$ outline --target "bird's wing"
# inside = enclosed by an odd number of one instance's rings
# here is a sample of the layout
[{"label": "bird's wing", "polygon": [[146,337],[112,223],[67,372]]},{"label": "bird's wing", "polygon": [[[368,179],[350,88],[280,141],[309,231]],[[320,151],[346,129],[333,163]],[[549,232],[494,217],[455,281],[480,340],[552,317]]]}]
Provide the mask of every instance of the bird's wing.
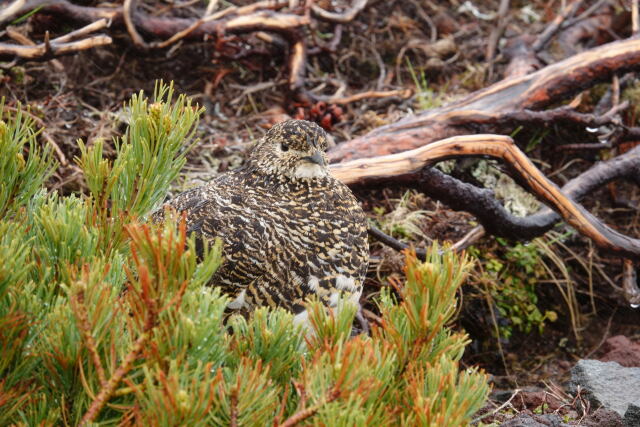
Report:
[{"label": "bird's wing", "polygon": [[150,218],[152,222],[158,224],[164,222],[165,218],[165,210],[169,208],[180,214],[184,212],[188,215],[195,207],[203,201],[204,187],[196,187],[179,194],[169,201],[161,206],[161,207],[151,214]]},{"label": "bird's wing", "polygon": [[[290,311],[296,314],[304,310],[305,299],[308,295],[297,278],[293,275],[290,267],[279,262],[267,262],[262,265],[259,273],[248,285],[243,293],[243,300],[246,307],[252,309],[261,306],[267,306],[272,308],[281,307]],[[290,284],[294,286],[283,286],[283,284]]]}]

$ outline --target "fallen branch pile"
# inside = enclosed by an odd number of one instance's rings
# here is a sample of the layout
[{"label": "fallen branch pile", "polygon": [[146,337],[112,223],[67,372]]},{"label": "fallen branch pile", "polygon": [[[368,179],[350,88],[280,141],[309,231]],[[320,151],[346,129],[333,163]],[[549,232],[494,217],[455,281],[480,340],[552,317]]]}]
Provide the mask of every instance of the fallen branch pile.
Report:
[{"label": "fallen branch pile", "polygon": [[[635,141],[640,133],[638,128],[624,126],[619,113],[629,107],[628,103],[613,103],[607,112],[599,115],[577,112],[570,106],[542,110],[598,83],[613,78],[613,90],[619,92],[618,75],[640,68],[640,39],[633,38],[608,44],[583,52],[524,76],[509,77],[460,100],[378,128],[365,135],[336,146],[329,154],[330,160],[344,162],[332,165],[332,173],[351,186],[398,185],[415,188],[455,209],[467,211],[475,215],[489,234],[526,240],[542,235],[562,219],[601,248],[625,258],[626,272],[632,260],[640,261],[640,239],[625,236],[603,223],[576,202],[594,190],[614,180],[627,179],[640,185],[640,146],[605,162],[598,163],[560,189],[541,173],[510,138],[497,135],[457,136],[472,133],[489,132],[507,134],[519,126],[549,127],[559,123],[592,128],[601,133],[599,144],[581,144],[578,148],[593,145],[598,149],[615,146],[624,141]],[[495,199],[492,192],[461,181],[430,167],[438,161],[462,156],[479,156],[501,159],[514,174],[513,178],[549,206],[536,214],[523,218],[512,215]],[[624,283],[625,296],[632,305],[640,304],[640,291],[627,273]],[[374,233],[387,243],[400,249],[404,245]]]},{"label": "fallen branch pile", "polygon": [[[214,13],[218,1],[212,1],[199,19],[154,16],[136,10],[136,0],[125,0],[123,6],[103,7],[80,6],[65,0],[17,0],[0,12],[0,26],[11,20],[35,11],[59,16],[64,19],[91,26],[102,20],[107,20],[111,31],[125,28],[134,44],[140,49],[163,49],[184,40],[196,41],[211,38],[219,51],[223,47],[225,35],[254,33],[272,33],[282,37],[276,40],[266,34],[262,34],[263,38],[276,44],[283,40],[288,46],[289,55],[288,70],[289,88],[294,98],[306,100],[315,99],[312,95],[304,91],[304,71],[307,49],[302,30],[310,24],[311,15],[320,20],[342,24],[350,22],[367,5],[367,0],[357,0],[351,8],[342,13],[329,12],[311,3],[288,12],[279,12],[292,3],[287,0],[263,0],[247,6],[239,7],[232,6]],[[100,39],[90,38],[69,46],[55,48],[46,48],[26,50],[20,45],[0,44],[0,59],[11,56],[31,60],[47,60],[53,57],[92,47],[111,43],[111,38],[99,35]],[[159,40],[148,43],[141,34]]]}]

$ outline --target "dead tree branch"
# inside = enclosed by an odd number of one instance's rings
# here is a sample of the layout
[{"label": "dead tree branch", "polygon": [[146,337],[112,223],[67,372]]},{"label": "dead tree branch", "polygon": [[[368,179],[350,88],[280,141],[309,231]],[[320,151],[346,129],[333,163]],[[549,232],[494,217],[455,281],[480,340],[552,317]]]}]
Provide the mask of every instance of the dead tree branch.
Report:
[{"label": "dead tree branch", "polygon": [[[618,105],[605,114],[599,115],[578,112],[568,106],[559,107],[555,109],[542,111],[524,110],[511,112],[490,114],[484,114],[480,113],[473,117],[474,123],[480,125],[491,126],[501,128],[513,127],[519,125],[541,125],[546,126],[557,123],[568,124],[575,124],[592,128],[609,125],[617,126],[623,128],[620,118],[617,113],[629,107],[629,103],[625,102]],[[454,120],[453,125],[464,125],[464,122],[457,122]]]},{"label": "dead tree branch", "polygon": [[[243,34],[255,32],[271,32],[280,34],[288,43],[289,89],[295,98],[304,101],[316,100],[314,95],[304,92],[304,75],[307,49],[300,30],[310,24],[309,14],[284,13],[278,11],[289,5],[289,1],[279,0],[263,0],[244,7],[230,7],[214,14],[208,8],[201,19],[193,19],[173,17],[157,17],[136,10],[136,0],[126,0],[121,7],[94,7],[77,5],[67,0],[16,0],[10,6],[0,13],[0,24],[38,8],[38,13],[47,13],[61,16],[67,20],[83,23],[91,23],[100,19],[109,20],[112,29],[125,29],[136,46],[142,49],[163,49],[180,40],[202,40],[205,36],[218,38],[225,34]],[[367,5],[367,0],[356,0],[351,8],[342,14],[330,12],[313,5],[312,9],[314,16],[333,22],[348,23]],[[15,46],[0,45],[5,50],[0,53],[32,59],[49,57],[49,50],[44,55],[42,48],[26,48]],[[106,38],[87,41],[82,41],[70,46],[58,46],[64,53],[106,43]],[[155,41],[148,41],[144,39],[155,39]]]},{"label": "dead tree branch", "polygon": [[[544,233],[555,222],[548,212],[543,212],[536,217],[521,218],[511,215],[493,196],[492,192],[460,181],[433,168],[425,167],[437,161],[459,156],[484,156],[501,159],[516,173],[516,180],[554,210],[569,224],[581,234],[593,240],[596,245],[603,249],[628,258],[640,260],[640,240],[623,235],[601,222],[544,176],[518,148],[509,137],[494,135],[472,135],[448,138],[411,151],[367,159],[360,159],[332,165],[332,174],[349,185],[378,184],[391,181],[395,183],[401,182],[420,189],[428,195],[443,201],[453,208],[468,211],[477,216],[489,233],[520,239],[528,239]],[[592,186],[604,184],[615,178],[637,173],[640,168],[640,148],[637,148],[616,159],[615,164],[607,162],[587,172]],[[575,198],[585,194],[585,189],[594,188],[585,183],[586,179],[583,175],[580,184],[569,183],[565,191],[572,193]]]},{"label": "dead tree branch", "polygon": [[336,95],[327,97],[320,96],[316,96],[317,100],[323,101],[329,104],[336,104],[341,105],[359,101],[365,99],[385,98],[396,97],[403,99],[409,98],[412,94],[412,90],[390,90],[388,91],[367,91],[348,96],[341,97]]},{"label": "dead tree branch", "polygon": [[1,25],[19,15],[21,10],[26,9],[28,2],[27,0],[16,0],[8,6],[1,10],[0,11],[0,25]]},{"label": "dead tree branch", "polygon": [[[629,105],[615,105],[604,115],[580,113],[566,106],[547,111],[538,111],[614,75],[640,67],[640,41],[635,38],[608,44],[576,55],[527,75],[508,78],[451,104],[378,128],[366,135],[337,146],[330,153],[330,160],[348,162],[332,165],[332,172],[349,185],[403,185],[416,188],[456,209],[468,211],[477,217],[488,233],[518,239],[530,239],[546,232],[562,218],[580,233],[590,238],[601,248],[629,259],[640,260],[640,240],[621,234],[601,222],[575,202],[591,191],[613,180],[623,178],[635,180],[640,172],[640,149],[635,149],[609,161],[600,163],[573,180],[560,190],[544,176],[508,138],[482,135],[454,137],[465,133],[487,131],[509,133],[518,124],[547,126],[554,123],[568,123],[585,127],[610,126],[622,132],[620,138],[631,138],[636,129],[623,126],[618,113]],[[495,199],[492,192],[463,182],[430,167],[435,161],[464,155],[500,158],[515,172],[517,180],[555,211],[548,208],[526,218],[514,217]],[[626,291],[628,297],[635,295],[632,291]],[[394,248],[400,242],[389,242]]]},{"label": "dead tree branch", "polygon": [[[233,8],[213,15],[184,38],[194,40],[201,40],[205,35],[214,36],[225,33],[240,33],[256,31],[270,31],[284,33],[308,25],[309,21],[307,17],[294,14],[276,12],[272,10],[260,10],[258,6],[264,7],[279,8],[283,7],[287,2],[259,2],[251,7],[239,8]],[[16,15],[24,14],[40,6],[39,12],[45,12],[59,15],[80,23],[90,23],[102,18],[112,20],[112,28],[121,28],[125,27],[124,7],[93,7],[76,5],[66,0],[32,0],[26,2],[23,8],[17,11]],[[136,13],[132,20],[137,30],[161,39],[167,39],[193,25],[196,19],[172,17],[159,17],[148,15],[144,13]]]},{"label": "dead tree branch", "polygon": [[351,140],[337,146],[330,151],[329,157],[332,162],[392,154],[413,149],[447,137],[475,132],[509,133],[514,129],[504,126],[508,118],[526,110],[539,110],[608,78],[614,74],[640,68],[640,39],[630,39],[611,43],[583,52],[524,76],[506,79],[443,107],[425,111],[415,116],[403,119],[395,123],[380,127],[363,136]]},{"label": "dead tree branch", "polygon": [[[109,26],[107,19],[100,19],[79,29],[52,40],[48,40],[48,32],[45,33],[45,41],[40,44],[36,44],[18,32],[8,29],[7,34],[22,45],[16,45],[0,43],[0,57],[5,56],[12,56],[32,60],[46,60],[54,57],[109,44],[113,41],[110,37],[103,35],[92,36],[78,41],[73,40],[86,36],[96,31],[101,30]],[[60,64],[57,68],[62,68]]]},{"label": "dead tree branch", "polygon": [[123,7],[122,7],[124,23],[127,30],[132,40],[136,46],[144,48],[148,47],[147,43],[146,43],[142,37],[137,31],[134,22],[133,17],[136,4],[136,0],[124,0]]},{"label": "dead tree branch", "polygon": [[66,43],[56,43],[55,40],[51,41],[47,41],[33,46],[23,46],[4,43],[0,43],[0,57],[5,56],[13,56],[30,60],[47,59],[76,52],[110,44],[112,43],[111,37],[103,35],[97,35],[80,40]]},{"label": "dead tree branch", "polygon": [[[412,246],[398,240],[388,235],[376,227],[370,225],[368,229],[368,234],[380,242],[398,251],[412,248]],[[451,250],[455,252],[459,252],[464,250],[468,247],[476,242],[485,235],[485,229],[481,226],[476,226],[460,239],[451,246]],[[413,248],[418,258],[425,261],[427,252],[425,249]]]}]

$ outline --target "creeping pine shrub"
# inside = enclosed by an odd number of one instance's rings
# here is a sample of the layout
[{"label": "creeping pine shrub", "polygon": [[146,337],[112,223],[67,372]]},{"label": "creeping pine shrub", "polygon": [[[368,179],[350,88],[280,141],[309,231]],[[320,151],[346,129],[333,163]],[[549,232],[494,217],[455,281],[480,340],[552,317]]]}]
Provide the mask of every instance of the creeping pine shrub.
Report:
[{"label": "creeping pine shrub", "polygon": [[447,326],[455,311],[455,294],[470,267],[469,259],[432,247],[426,262],[418,262],[414,254],[407,253],[405,283],[394,283],[395,292],[384,290],[378,302],[382,320],[368,336],[351,337],[351,325],[357,308],[345,304],[337,315],[327,312],[317,300],[308,303],[313,332],[294,326],[291,314],[282,310],[258,309],[249,320],[235,315],[226,320],[225,308],[229,300],[214,287],[205,286],[221,263],[221,243],[216,242],[198,259],[182,218],[170,218],[164,226],[145,225],[143,216],[157,206],[184,164],[200,111],[184,96],[175,97],[171,86],[158,84],[152,102],[140,93],[127,104],[129,128],[123,137],[114,141],[115,159],[104,158],[102,142],[79,143],[81,155],[76,160],[86,178],[88,194],[65,196],[45,192],[42,186],[54,167],[49,151],[37,149],[35,130],[27,115],[3,113],[0,123],[0,260],[0,425],[151,425],[155,426],[254,425],[400,425],[451,426],[466,425],[488,395],[486,376],[474,369],[460,369],[459,362],[468,339]]}]

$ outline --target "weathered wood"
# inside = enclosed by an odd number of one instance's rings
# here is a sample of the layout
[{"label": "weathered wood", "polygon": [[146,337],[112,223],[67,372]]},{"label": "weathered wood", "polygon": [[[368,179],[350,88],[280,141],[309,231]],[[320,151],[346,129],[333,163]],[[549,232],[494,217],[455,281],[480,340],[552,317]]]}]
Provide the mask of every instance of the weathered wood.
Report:
[{"label": "weathered wood", "polygon": [[497,146],[501,144],[513,144],[512,139],[508,136],[485,134],[481,135],[469,135],[453,137],[435,142],[410,151],[365,159],[358,159],[330,165],[332,175],[348,185],[354,184],[367,185],[396,178],[403,175],[415,174],[428,164],[463,155],[487,155],[483,153],[476,153],[475,150],[483,146],[488,147]]},{"label": "weathered wood", "polygon": [[[189,34],[185,39],[201,40],[203,36],[230,33],[241,33],[259,30],[281,32],[290,31],[295,28],[309,25],[309,17],[260,9],[280,9],[289,3],[281,0],[265,0],[246,7],[230,7],[205,19],[205,22]],[[81,23],[88,24],[99,19],[108,19],[113,27],[124,27],[123,6],[109,7],[97,7],[77,5],[66,0],[28,0],[23,2],[15,2],[10,9],[0,12],[0,23],[38,8],[38,12],[44,12],[57,14],[67,19]],[[168,38],[188,28],[199,20],[195,19],[172,17],[159,17],[137,12],[134,21],[137,29],[145,33],[163,39]],[[15,3],[19,7],[13,7]]]},{"label": "weathered wood", "polygon": [[33,46],[21,46],[4,43],[0,43],[0,57],[9,55],[27,59],[35,59],[55,57],[65,55],[83,50],[91,49],[100,46],[111,44],[112,40],[110,37],[103,35],[97,35],[81,40],[64,43],[57,43],[52,41],[51,43],[43,43]]},{"label": "weathered wood", "polygon": [[[37,9],[39,13],[48,13],[58,15],[67,20],[88,24],[100,19],[108,19],[112,28],[126,28],[135,44],[141,49],[164,48],[178,40],[202,40],[205,36],[218,37],[224,34],[241,34],[260,31],[279,33],[289,43],[290,53],[288,61],[289,73],[289,89],[294,97],[309,102],[313,97],[303,89],[304,69],[306,61],[306,47],[300,29],[309,25],[311,21],[308,14],[284,13],[277,11],[290,4],[284,0],[264,0],[242,7],[231,6],[219,12],[197,19],[173,17],[160,17],[141,12],[134,13],[131,1],[125,2],[125,6],[109,7],[97,7],[78,5],[66,0],[17,0],[4,10],[0,11],[0,25],[17,16],[25,14]],[[44,58],[37,51],[5,46],[0,46],[5,48],[0,54],[11,55],[31,59]],[[367,3],[359,0],[352,13],[358,13]],[[161,40],[148,43],[142,38],[143,34]]]},{"label": "weathered wood", "polygon": [[629,39],[607,44],[578,54],[528,75],[506,79],[445,106],[423,112],[415,116],[405,118],[395,123],[380,127],[363,136],[350,140],[333,148],[329,153],[330,161],[334,162],[386,155],[414,149],[432,142],[452,136],[487,130],[499,133],[500,129],[486,127],[498,121],[502,114],[511,114],[528,109],[538,110],[609,78],[614,74],[640,68],[640,39]]},{"label": "weathered wood", "polygon": [[[487,229],[495,234],[499,234],[499,224],[489,222],[493,211],[499,208],[499,203],[488,194],[483,194],[480,198],[476,193],[482,192],[491,193],[487,190],[477,189],[469,184],[455,185],[454,179],[436,171],[423,168],[434,162],[458,156],[483,156],[501,159],[514,171],[516,179],[548,206],[558,213],[564,220],[581,234],[593,240],[598,247],[613,253],[629,258],[640,260],[640,239],[635,239],[617,232],[599,220],[580,205],[566,195],[537,168],[509,137],[497,135],[469,135],[448,138],[410,151],[367,159],[358,159],[347,162],[331,165],[331,173],[337,178],[349,185],[364,184],[373,184],[400,180],[413,186],[426,186],[425,192],[429,194],[428,179],[444,179],[448,181],[438,187],[448,194],[437,194],[439,199],[444,198],[445,203],[454,203],[454,208],[461,208],[475,214],[480,213],[479,218],[488,220]],[[626,156],[627,164],[625,170],[633,172],[640,167],[640,147]],[[594,178],[604,183],[607,175],[601,166]],[[484,214],[490,215],[487,219]]]}]

